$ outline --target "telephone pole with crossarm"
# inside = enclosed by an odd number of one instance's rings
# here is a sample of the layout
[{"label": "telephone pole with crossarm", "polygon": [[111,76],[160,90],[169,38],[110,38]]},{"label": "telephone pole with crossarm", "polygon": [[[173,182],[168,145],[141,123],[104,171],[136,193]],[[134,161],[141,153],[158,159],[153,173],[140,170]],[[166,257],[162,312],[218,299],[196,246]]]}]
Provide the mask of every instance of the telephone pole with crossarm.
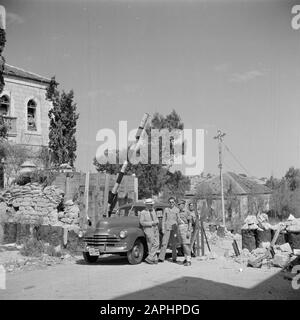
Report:
[{"label": "telephone pole with crossarm", "polygon": [[221,193],[221,197],[222,211],[223,225],[226,230],[225,210],[224,198],[223,185],[222,165],[222,145],[223,139],[226,134],[226,133],[221,132],[221,130],[218,130],[217,134],[218,135],[213,138],[218,140],[219,158],[219,164],[218,166],[220,170],[220,175]]}]

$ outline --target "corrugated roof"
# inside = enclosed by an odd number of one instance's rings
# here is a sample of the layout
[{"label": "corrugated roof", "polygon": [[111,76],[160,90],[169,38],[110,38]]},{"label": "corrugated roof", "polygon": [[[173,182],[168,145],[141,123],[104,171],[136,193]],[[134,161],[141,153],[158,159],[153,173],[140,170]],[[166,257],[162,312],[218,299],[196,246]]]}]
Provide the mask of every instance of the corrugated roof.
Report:
[{"label": "corrugated roof", "polygon": [[[223,173],[223,186],[224,194],[240,195],[253,194],[270,194],[272,193],[271,189],[264,185],[257,182],[253,179],[248,177],[243,177],[239,175],[232,172]],[[202,195],[211,194],[217,196],[221,194],[220,176],[213,176],[213,177],[203,180],[195,187],[195,190],[191,190],[188,194],[193,194],[197,193]]]},{"label": "corrugated roof", "polygon": [[29,80],[45,84],[49,84],[51,80],[45,77],[39,75],[22,69],[17,67],[6,64],[5,63],[4,71],[4,75],[24,80]]},{"label": "corrugated roof", "polygon": [[266,186],[255,181],[255,179],[253,179],[241,176],[232,172],[228,172],[228,173],[243,189],[245,193],[253,193],[257,194],[266,193],[271,193],[271,189]]}]

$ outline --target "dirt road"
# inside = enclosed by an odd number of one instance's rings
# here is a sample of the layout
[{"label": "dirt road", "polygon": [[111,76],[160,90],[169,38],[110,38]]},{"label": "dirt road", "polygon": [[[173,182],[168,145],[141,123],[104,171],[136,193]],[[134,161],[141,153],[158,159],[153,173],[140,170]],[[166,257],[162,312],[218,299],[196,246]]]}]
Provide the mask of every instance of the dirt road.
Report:
[{"label": "dirt road", "polygon": [[23,271],[7,274],[7,290],[0,290],[0,300],[7,299],[197,299],[300,299],[300,290],[293,290],[291,282],[285,279],[283,273],[276,269],[261,269],[245,268],[241,265],[222,257],[214,260],[202,261],[195,257],[191,267],[187,267],[167,261],[156,265],[149,265],[145,263],[133,266],[127,264],[126,259],[115,256],[100,258],[96,264],[88,265],[79,257],[75,263],[52,266],[43,270]]}]

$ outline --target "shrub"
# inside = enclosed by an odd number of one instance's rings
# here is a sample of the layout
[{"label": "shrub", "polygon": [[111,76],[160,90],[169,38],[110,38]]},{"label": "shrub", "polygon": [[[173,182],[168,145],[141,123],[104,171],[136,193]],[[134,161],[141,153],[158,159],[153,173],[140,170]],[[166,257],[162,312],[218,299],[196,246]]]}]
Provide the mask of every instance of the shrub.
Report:
[{"label": "shrub", "polygon": [[35,170],[35,171],[28,173],[20,174],[15,178],[14,183],[15,183],[22,186],[28,183],[37,183],[45,185],[43,186],[48,186],[52,184],[57,174],[56,172],[45,170]]},{"label": "shrub", "polygon": [[45,243],[41,240],[37,240],[37,239],[32,238],[24,241],[22,249],[20,251],[22,255],[27,256],[35,257],[39,257],[43,254],[46,254],[50,256],[57,257],[61,257],[62,253],[61,250],[56,250],[54,246],[47,243]]},{"label": "shrub", "polygon": [[45,246],[44,245],[42,241],[34,239],[27,239],[23,244],[23,246],[21,250],[20,251],[22,255],[27,256],[40,257],[44,251]]}]

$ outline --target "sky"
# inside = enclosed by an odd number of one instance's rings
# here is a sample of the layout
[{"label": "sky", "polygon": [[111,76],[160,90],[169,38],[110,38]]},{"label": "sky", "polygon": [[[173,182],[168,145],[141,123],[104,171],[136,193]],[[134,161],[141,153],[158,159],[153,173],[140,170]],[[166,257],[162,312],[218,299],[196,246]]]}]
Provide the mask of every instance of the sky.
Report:
[{"label": "sky", "polygon": [[93,170],[92,160],[100,143],[95,140],[98,130],[105,128],[117,129],[119,120],[127,120],[129,129],[135,129],[145,112],[168,114],[174,109],[180,115],[185,127],[191,129],[205,129],[204,168],[206,173],[218,173],[218,146],[214,137],[218,129],[226,133],[224,140],[232,155],[224,148],[224,170],[262,177],[282,177],[290,166],[300,167],[300,89],[300,30],[294,30],[291,26],[293,1],[282,0],[238,1],[220,1],[122,0],[117,1],[67,0],[56,1],[44,0],[10,0],[1,2],[7,10],[7,42],[4,53],[7,63],[47,77],[55,75],[61,90],[74,90],[75,98],[80,115],[77,132],[77,170]]}]

